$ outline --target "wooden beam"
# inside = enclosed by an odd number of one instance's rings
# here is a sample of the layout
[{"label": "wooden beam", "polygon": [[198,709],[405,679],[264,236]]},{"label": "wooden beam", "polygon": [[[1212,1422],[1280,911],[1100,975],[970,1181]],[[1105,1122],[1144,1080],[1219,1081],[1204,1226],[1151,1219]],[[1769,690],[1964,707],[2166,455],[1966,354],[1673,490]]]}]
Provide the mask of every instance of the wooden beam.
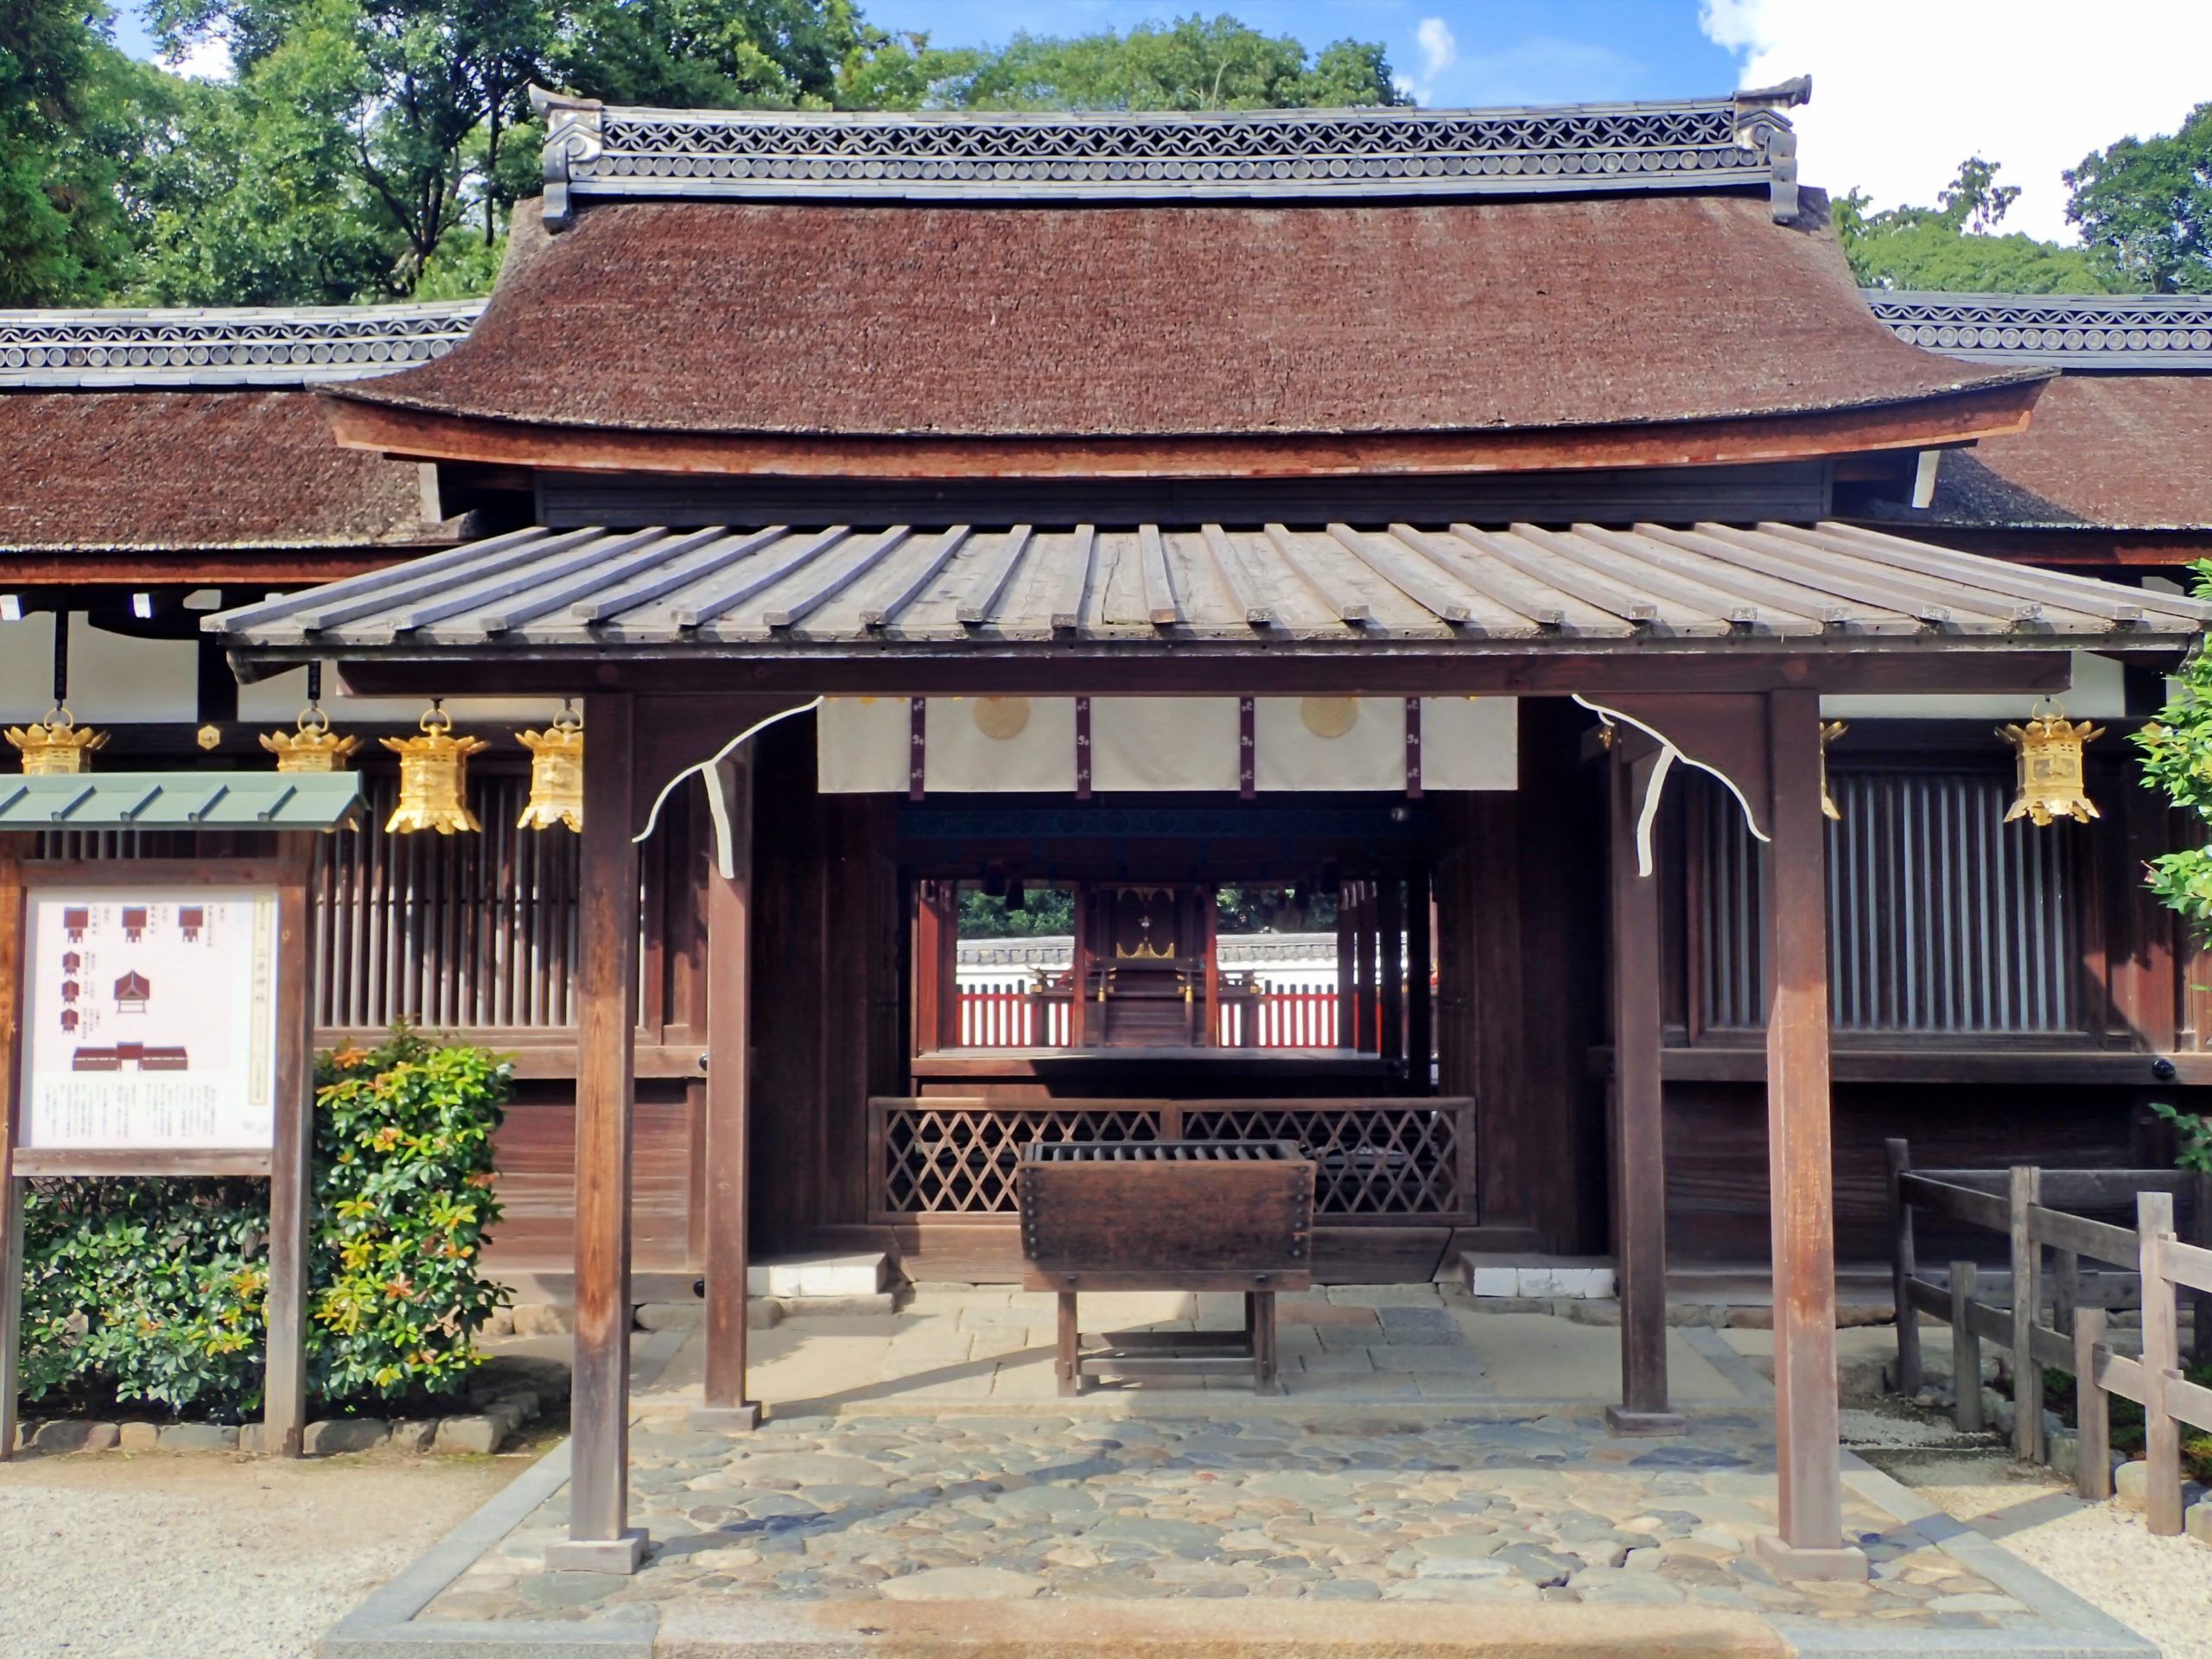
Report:
[{"label": "wooden beam", "polygon": [[817,577],[809,587],[766,611],[763,618],[769,629],[789,629],[820,610],[882,564],[912,533],[910,526],[898,524],[878,533],[873,543],[855,556],[853,562],[843,569]]},{"label": "wooden beam", "polygon": [[1272,626],[1277,620],[1273,606],[1262,595],[1260,589],[1221,525],[1209,523],[1201,526],[1202,535],[1224,586],[1230,592],[1247,624],[1254,627]]},{"label": "wooden beam", "polygon": [[1050,604],[1048,616],[1051,627],[1057,631],[1071,631],[1083,626],[1096,560],[1096,530],[1092,524],[1078,524],[1074,531],[1072,556]]},{"label": "wooden beam", "polygon": [[581,836],[576,1001],[578,1052],[575,1116],[575,1305],[569,1538],[547,1547],[546,1564],[551,1569],[632,1573],[640,1563],[646,1538],[628,1525],[628,1442],[632,1056],[637,998],[639,861],[628,825],[635,789],[635,709],[629,696],[597,693],[585,702],[584,825]]},{"label": "wooden beam", "polygon": [[278,890],[277,1071],[270,1171],[270,1269],[265,1306],[266,1354],[263,1451],[293,1459],[302,1455],[308,1414],[305,1344],[314,1132],[314,1064],[309,982],[313,969],[308,885],[318,836],[291,832],[280,837],[282,871]]},{"label": "wooden beam", "polygon": [[1054,435],[1032,437],[847,436],[631,430],[486,419],[368,402],[374,393],[339,386],[321,393],[340,445],[420,460],[460,461],[565,471],[868,479],[1026,478],[1241,478],[1483,473],[1736,464],[1923,448],[2024,432],[2042,382],[2002,384],[1858,409],[1606,427],[1435,433],[1300,434],[1179,437]]},{"label": "wooden beam", "polygon": [[29,837],[0,836],[0,1462],[14,1456],[18,1425],[17,1405],[21,1377],[20,1356],[25,1182],[14,1166],[22,1122],[18,1083],[21,1058],[21,1011],[28,988],[20,982],[24,948],[25,903],[18,845],[33,845]]},{"label": "wooden beam", "polygon": [[1825,837],[1821,798],[1819,696],[1809,690],[1773,693],[1767,711],[1771,841],[1760,852],[1770,995],[1767,1084],[1776,1350],[1778,1534],[1758,1539],[1759,1558],[1783,1579],[1865,1579],[1868,1567],[1863,1551],[1843,1545],[1834,1284]]},{"label": "wooden beam", "polygon": [[1284,524],[1270,523],[1264,527],[1264,532],[1283,565],[1291,571],[1329,613],[1346,626],[1357,627],[1372,621],[1370,607],[1356,595],[1332,588],[1300,552],[1291,531]]},{"label": "wooden beam", "polygon": [[863,626],[873,629],[886,626],[897,620],[903,611],[935,582],[971,534],[970,527],[962,524],[946,530],[919,569],[913,574],[893,595],[873,607],[864,607],[861,614]]},{"label": "wooden beam", "polygon": [[[512,646],[341,655],[346,690],[361,696],[448,696],[495,683],[503,695],[561,696],[608,690],[683,697],[790,693],[804,700],[817,695],[1248,696],[1262,675],[1270,696],[1585,695],[1756,693],[1800,687],[1832,693],[2066,692],[2072,683],[2071,656],[2064,648],[1801,652],[1726,647],[1625,646],[1586,651],[1460,641],[1331,643],[1310,655],[1283,644],[1175,640],[950,643],[947,648],[892,655],[880,643],[849,652],[833,645],[774,646],[706,639],[676,645],[531,650]],[[244,664],[251,678],[328,653],[307,648],[272,647]],[[2159,648],[2146,658],[2162,666],[2181,653]],[[1054,602],[1054,622],[1071,613]]]},{"label": "wooden beam", "polygon": [[1147,618],[1155,628],[1174,627],[1185,620],[1182,606],[1176,594],[1160,528],[1156,524],[1147,523],[1139,526],[1141,575]]},{"label": "wooden beam", "polygon": [[1621,1313],[1622,1402],[1606,1407],[1607,1427],[1617,1435],[1660,1435],[1683,1433],[1686,1419],[1669,1406],[1665,1277],[1666,1183],[1660,1058],[1662,1038],[1660,878],[1638,875],[1636,830],[1644,791],[1659,751],[1638,733],[1619,729],[1610,756],[1608,813],[1613,947],[1614,1077],[1611,1100],[1616,1264]]},{"label": "wooden beam", "polygon": [[976,578],[969,596],[957,602],[957,614],[959,623],[969,626],[986,625],[995,620],[997,610],[1029,544],[1033,531],[1029,524],[1015,524],[1002,534],[1000,548]]},{"label": "wooden beam", "polygon": [[750,1022],[750,908],[753,856],[753,770],[750,754],[740,753],[721,765],[734,865],[729,879],[710,865],[708,874],[708,1034],[705,1142],[705,1353],[703,1406],[690,1414],[693,1427],[727,1431],[757,1427],[760,1408],[747,1398],[748,1160],[752,1034]]}]

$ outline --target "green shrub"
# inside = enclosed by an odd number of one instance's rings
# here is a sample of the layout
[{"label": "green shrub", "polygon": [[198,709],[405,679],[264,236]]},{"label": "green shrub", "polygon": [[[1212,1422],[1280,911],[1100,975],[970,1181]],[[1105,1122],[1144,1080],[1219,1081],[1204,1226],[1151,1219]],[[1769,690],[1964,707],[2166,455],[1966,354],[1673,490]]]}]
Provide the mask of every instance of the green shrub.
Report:
[{"label": "green shrub", "polygon": [[[435,1046],[403,1027],[376,1049],[323,1055],[318,1061],[307,1342],[310,1391],[325,1408],[453,1392],[480,1358],[473,1338],[506,1294],[479,1276],[482,1249],[501,1211],[494,1194],[492,1139],[512,1089],[507,1061],[471,1048]],[[83,1405],[140,1400],[225,1419],[253,1414],[260,1407],[267,1268],[267,1185],[257,1180],[35,1180],[26,1210],[23,1397]]]}]

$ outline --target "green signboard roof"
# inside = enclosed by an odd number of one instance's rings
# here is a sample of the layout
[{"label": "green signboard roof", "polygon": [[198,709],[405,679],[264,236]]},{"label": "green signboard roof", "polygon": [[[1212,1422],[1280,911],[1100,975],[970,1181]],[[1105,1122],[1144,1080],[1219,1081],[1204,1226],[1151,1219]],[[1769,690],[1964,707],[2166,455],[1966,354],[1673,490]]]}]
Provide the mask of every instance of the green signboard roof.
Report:
[{"label": "green signboard roof", "polygon": [[359,810],[359,775],[351,772],[296,773],[196,771],[145,772],[0,776],[0,831],[120,829],[202,830],[327,830],[350,821]]}]

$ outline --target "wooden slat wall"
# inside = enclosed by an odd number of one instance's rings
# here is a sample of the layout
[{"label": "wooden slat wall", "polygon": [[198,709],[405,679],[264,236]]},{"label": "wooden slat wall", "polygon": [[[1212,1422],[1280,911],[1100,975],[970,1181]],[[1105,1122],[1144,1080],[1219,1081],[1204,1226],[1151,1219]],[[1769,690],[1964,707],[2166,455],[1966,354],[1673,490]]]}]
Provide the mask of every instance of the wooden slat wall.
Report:
[{"label": "wooden slat wall", "polygon": [[[2083,841],[2070,830],[2002,822],[2012,794],[2008,766],[1831,771],[1831,788],[1842,818],[1828,826],[1830,964],[1834,1026],[1838,1032],[2082,1033],[2092,1028],[2082,982]],[[1738,812],[1705,789],[1688,842],[1698,913],[1693,918],[1700,1029],[1751,1030],[1764,1023],[1757,851]]]}]

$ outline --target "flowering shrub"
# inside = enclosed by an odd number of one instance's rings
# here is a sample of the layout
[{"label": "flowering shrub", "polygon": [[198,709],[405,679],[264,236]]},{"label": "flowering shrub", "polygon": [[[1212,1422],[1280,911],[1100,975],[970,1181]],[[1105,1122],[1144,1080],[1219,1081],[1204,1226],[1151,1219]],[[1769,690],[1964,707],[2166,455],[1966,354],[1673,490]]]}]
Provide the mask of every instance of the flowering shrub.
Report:
[{"label": "flowering shrub", "polygon": [[[477,1049],[436,1046],[404,1027],[377,1048],[326,1054],[318,1061],[307,1337],[310,1391],[327,1405],[439,1395],[457,1389],[479,1358],[473,1338],[506,1293],[480,1276],[480,1252],[499,1215],[491,1141],[511,1090],[508,1063]],[[24,1398],[89,1404],[141,1400],[223,1418],[251,1415],[260,1408],[267,1270],[267,1184],[258,1181],[120,1179],[35,1180],[26,1211],[22,1374]]]}]

